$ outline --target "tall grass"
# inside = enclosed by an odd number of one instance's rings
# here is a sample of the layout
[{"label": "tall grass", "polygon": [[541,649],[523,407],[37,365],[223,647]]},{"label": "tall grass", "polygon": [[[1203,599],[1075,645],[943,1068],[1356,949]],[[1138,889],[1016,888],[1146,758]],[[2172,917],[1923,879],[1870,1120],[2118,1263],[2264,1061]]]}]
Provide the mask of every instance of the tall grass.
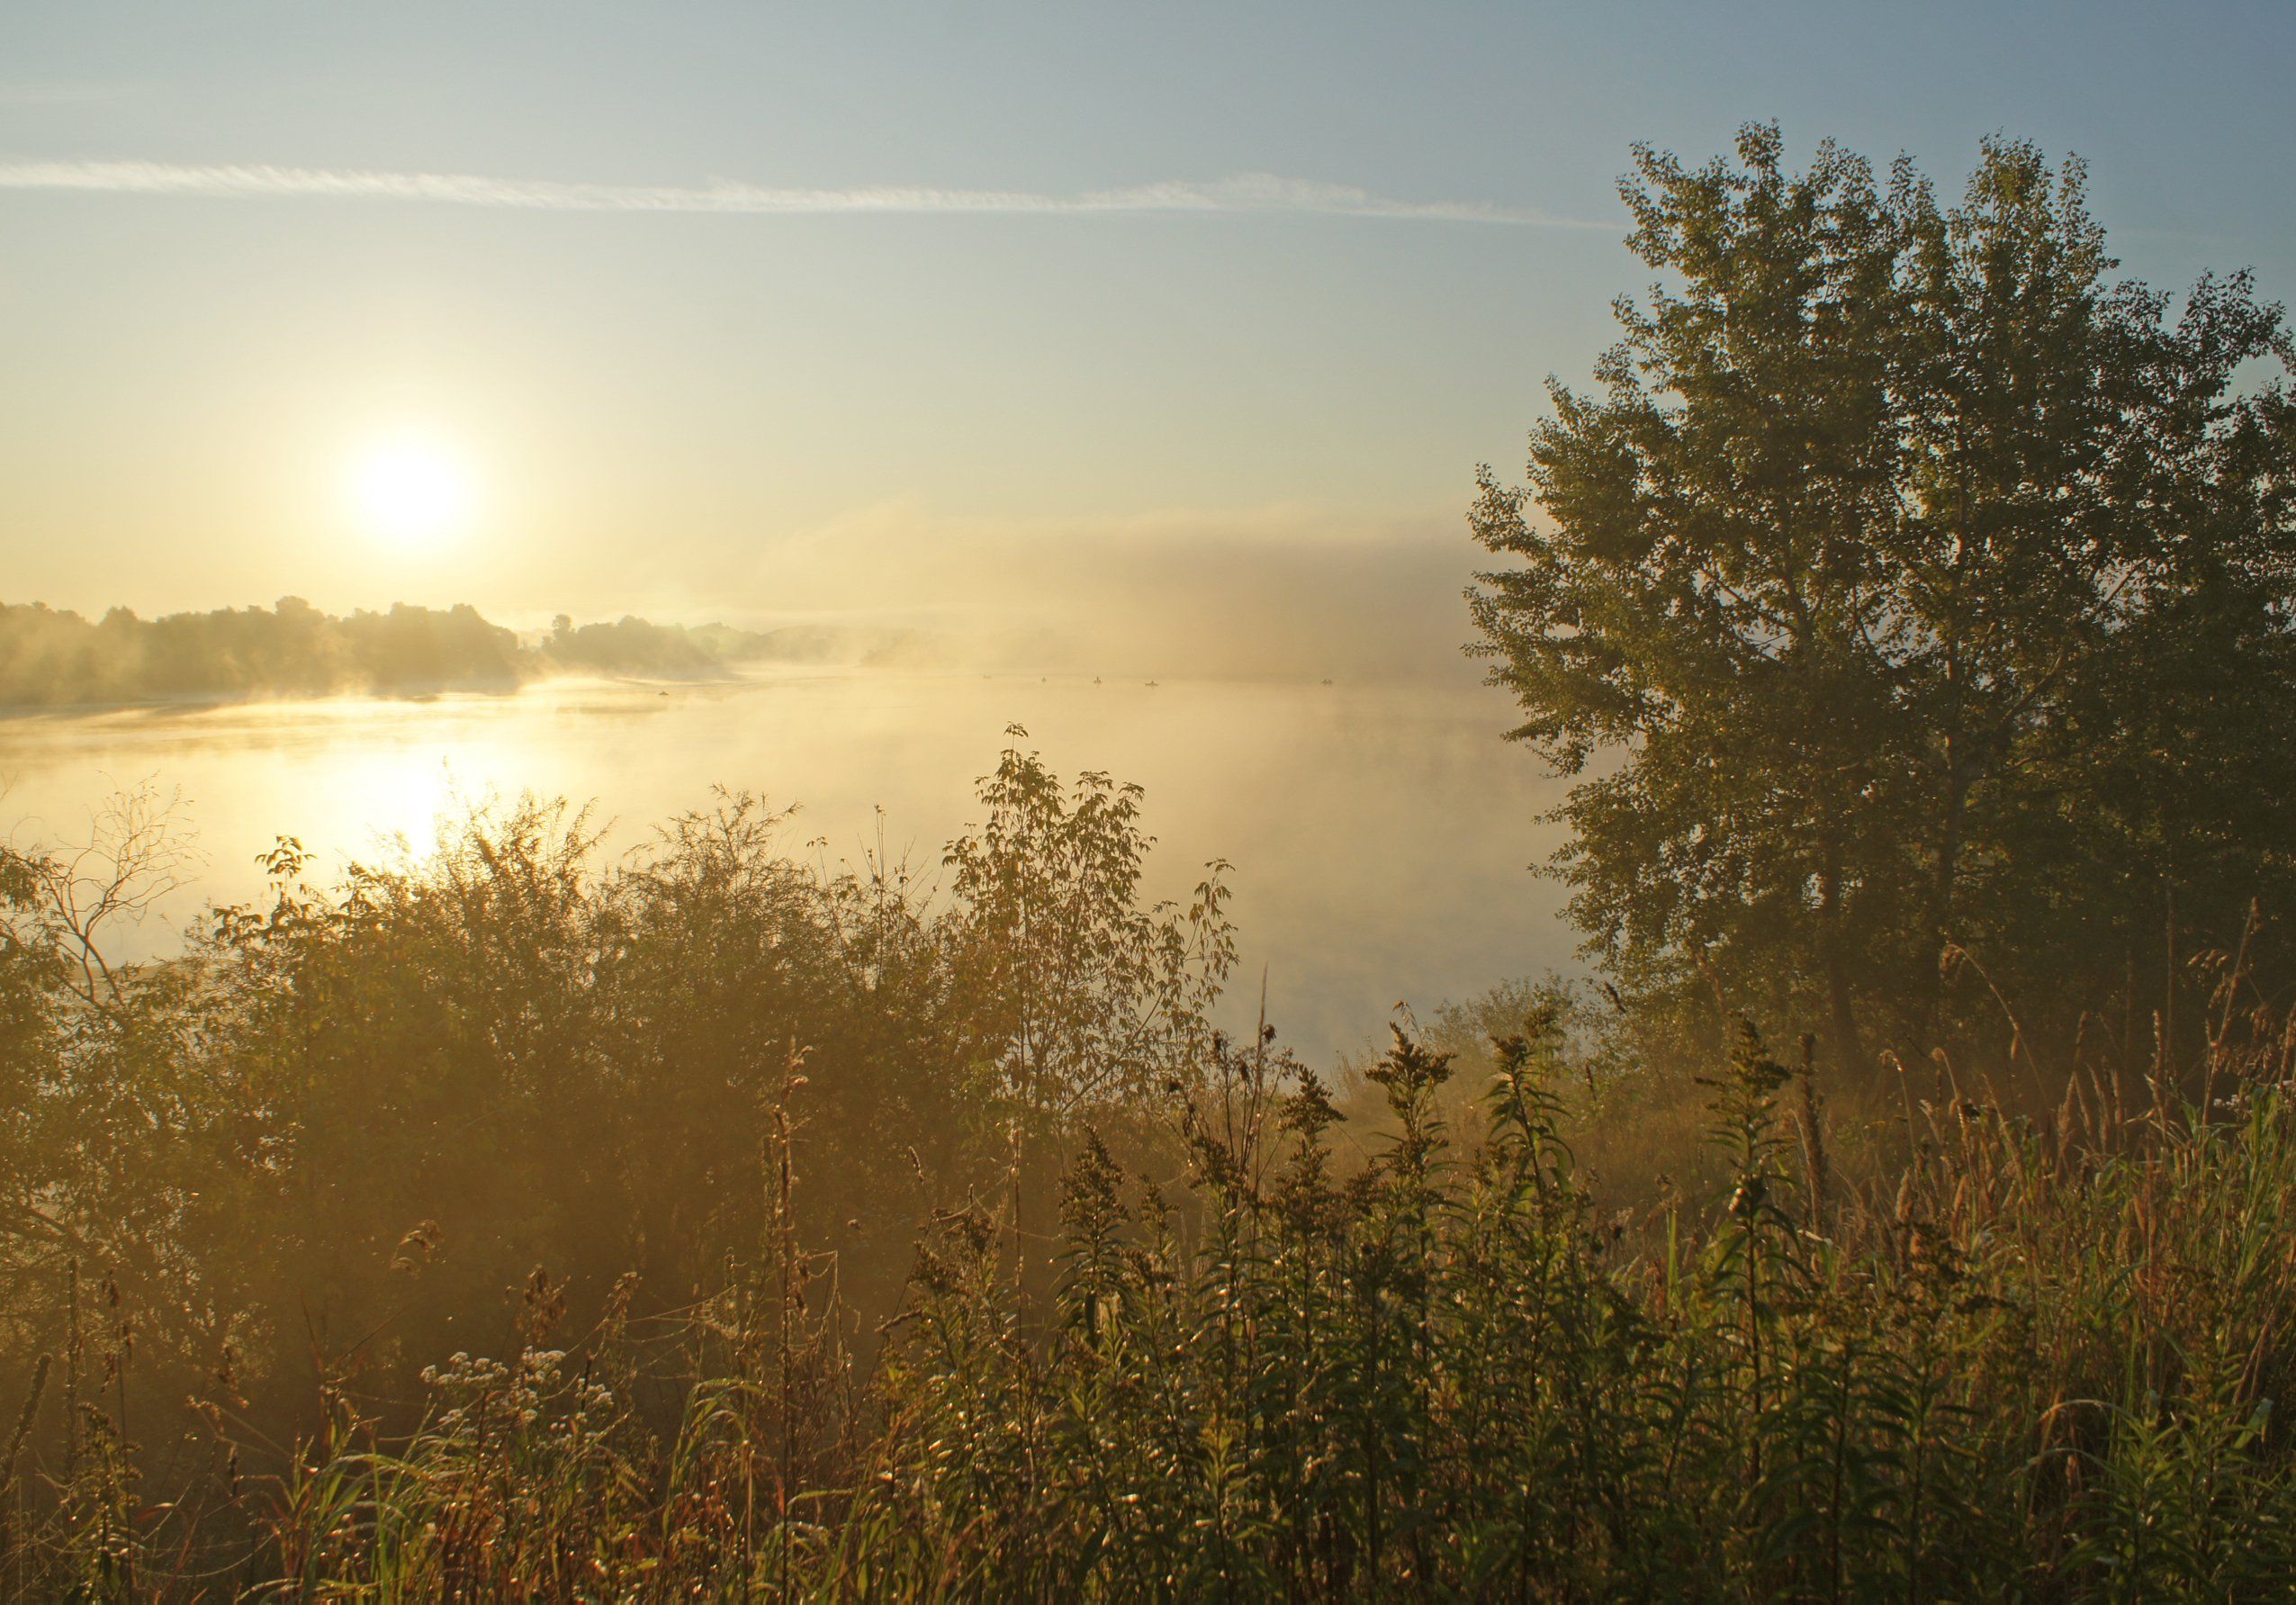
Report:
[{"label": "tall grass", "polygon": [[[1708,1209],[1668,1204],[1634,1222],[1597,1213],[1562,1136],[1552,1019],[1498,1041],[1476,1130],[1450,1130],[1438,1112],[1452,1061],[1402,1034],[1372,1070],[1395,1134],[1365,1165],[1350,1165],[1330,1139],[1336,1112],[1316,1080],[1257,1045],[1221,1049],[1199,1084],[1169,1094],[1186,1168],[1167,1187],[1126,1174],[1088,1132],[1067,1174],[1049,1285],[1022,1276],[1008,1209],[980,1200],[932,1220],[889,1346],[866,1378],[840,1348],[810,1250],[778,1233],[748,1276],[648,1345],[612,1318],[580,1344],[448,1367],[423,1429],[390,1444],[347,1419],[267,1495],[266,1568],[299,1593],[344,1590],[388,1597],[873,1597],[2089,1598],[2269,1597],[2296,1573],[2296,1488],[2276,1408],[2291,1379],[2296,1130],[2285,1039],[2260,1018],[2219,1033],[2200,1101],[2120,1105],[2101,1073],[2044,1123],[1962,1097],[1908,1099],[1897,1171],[1817,1196],[1813,1098],[1746,1025],[1711,1079],[1708,1131],[1730,1184]],[[628,1395],[666,1341],[697,1365],[675,1431],[650,1433]]]},{"label": "tall grass", "polygon": [[[1694,1063],[1652,1062],[1554,985],[1517,987],[1416,1024],[1328,1087],[1260,1030],[1237,1041],[1211,1025],[1231,953],[1218,865],[1186,909],[1140,910],[1135,794],[1093,775],[1067,789],[1016,751],[983,787],[988,824],[951,848],[947,900],[930,903],[888,866],[822,879],[772,849],[770,819],[742,802],[673,824],[658,852],[595,879],[578,837],[528,808],[451,840],[429,870],[363,873],[333,899],[284,883],[271,908],[230,911],[185,962],[138,972],[73,963],[76,926],[22,915],[0,933],[0,1591],[20,1597],[527,1598],[2273,1598],[2296,1573],[2296,1490],[2281,1411],[2296,1362],[2296,1023],[2259,1000],[2239,954],[2199,968],[2215,998],[2142,1049],[2132,1023],[2041,1064],[2012,1018],[2009,1055],[1895,1067],[1879,1086],[1820,1086],[1808,1042],[1781,1051],[1734,1020]],[[0,861],[0,899],[22,910],[42,866]]]}]

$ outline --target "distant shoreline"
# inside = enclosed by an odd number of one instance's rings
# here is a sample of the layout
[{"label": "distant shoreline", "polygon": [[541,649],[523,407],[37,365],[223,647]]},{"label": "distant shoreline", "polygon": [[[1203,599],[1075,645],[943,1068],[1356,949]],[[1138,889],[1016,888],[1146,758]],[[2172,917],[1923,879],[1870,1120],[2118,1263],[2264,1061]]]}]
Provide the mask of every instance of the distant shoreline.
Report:
[{"label": "distant shoreline", "polygon": [[757,683],[761,677],[731,669],[706,675],[604,675],[572,671],[508,681],[464,681],[370,686],[347,686],[324,690],[262,690],[243,692],[167,693],[132,699],[65,702],[0,703],[0,722],[47,719],[61,720],[113,714],[197,712],[230,708],[295,703],[365,700],[417,703],[459,696],[500,698],[550,685],[593,684],[660,688],[736,686]]},{"label": "distant shoreline", "polygon": [[412,700],[453,694],[502,695],[552,680],[595,679],[664,687],[733,682],[748,664],[847,665],[896,657],[914,645],[910,632],[862,627],[794,625],[757,632],[723,625],[661,625],[634,617],[580,626],[563,613],[539,640],[527,641],[464,604],[444,609],[403,605],[335,617],[289,597],[273,607],[174,614],[149,620],[116,608],[96,621],[41,604],[0,604],[0,719],[212,707],[355,696]]}]

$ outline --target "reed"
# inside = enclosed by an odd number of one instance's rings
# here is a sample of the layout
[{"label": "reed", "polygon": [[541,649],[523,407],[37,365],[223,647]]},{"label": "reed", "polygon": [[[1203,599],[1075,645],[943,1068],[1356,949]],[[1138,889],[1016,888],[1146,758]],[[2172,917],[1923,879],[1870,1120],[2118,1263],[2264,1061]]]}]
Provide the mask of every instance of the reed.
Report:
[{"label": "reed", "polygon": [[[2296,1496],[2274,1406],[2289,1382],[2296,1282],[2283,1228],[2296,1189],[2296,1120],[2283,1060],[2256,1031],[2217,1044],[2218,1108],[2168,1104],[2090,1134],[2048,1131],[1976,1102],[1915,1106],[1913,1162],[1819,1207],[1809,1092],[1745,1025],[1711,1086],[1710,1129],[1733,1185],[1709,1212],[1674,1207],[1642,1232],[1598,1218],[1562,1136],[1553,1041],[1521,1034],[1498,1042],[1480,1131],[1453,1133],[1433,1113],[1450,1064],[1401,1032],[1372,1073],[1400,1134],[1352,1174],[1332,1149],[1332,1108],[1311,1076],[1268,1079],[1263,1053],[1226,1047],[1174,1111],[1189,1166],[1175,1195],[1129,1175],[1089,1132],[1066,1180],[1049,1318],[1014,1279],[1005,1204],[958,1208],[932,1222],[892,1343],[866,1378],[835,1358],[698,1380],[678,1433],[653,1438],[600,1382],[629,1342],[622,1330],[440,1379],[447,1408],[392,1454],[335,1446],[312,1477],[337,1494],[291,1498],[275,1515],[276,1554],[303,1557],[298,1582],[412,1595],[1213,1597],[2262,1597],[2296,1564]],[[688,1333],[697,1349],[787,1332],[812,1309],[782,1280],[726,1329]]]}]

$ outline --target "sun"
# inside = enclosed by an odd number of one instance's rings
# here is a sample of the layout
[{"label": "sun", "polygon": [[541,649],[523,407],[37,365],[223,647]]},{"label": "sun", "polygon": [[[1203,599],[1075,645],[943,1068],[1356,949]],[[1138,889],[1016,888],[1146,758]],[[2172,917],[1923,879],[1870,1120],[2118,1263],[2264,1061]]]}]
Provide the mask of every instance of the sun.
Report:
[{"label": "sun", "polygon": [[351,494],[362,523],[373,536],[401,547],[432,545],[462,532],[469,526],[474,509],[474,491],[469,473],[455,451],[430,437],[410,433],[378,441],[362,452],[352,465]]}]

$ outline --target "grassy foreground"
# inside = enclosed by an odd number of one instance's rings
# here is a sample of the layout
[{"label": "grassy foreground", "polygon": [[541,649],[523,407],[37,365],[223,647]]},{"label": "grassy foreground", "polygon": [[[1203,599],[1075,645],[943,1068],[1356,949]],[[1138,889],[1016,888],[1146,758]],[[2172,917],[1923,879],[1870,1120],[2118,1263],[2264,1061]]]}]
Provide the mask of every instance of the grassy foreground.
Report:
[{"label": "grassy foreground", "polygon": [[[332,901],[285,885],[271,910],[222,910],[212,939],[171,965],[112,970],[40,897],[68,866],[17,856],[1,957],[1,1382],[23,1391],[0,1424],[0,1591],[76,1598],[2270,1598],[2296,1573],[2296,1491],[2281,1408],[2296,1366],[2296,1031],[2232,960],[2148,1059],[2111,1044],[2045,1071],[2021,1048],[1986,1072],[1967,1055],[1832,1089],[1739,1021],[1691,1074],[1635,1060],[1632,1032],[1594,1033],[1561,987],[1517,987],[1437,1019],[1329,1088],[1273,1042],[1220,1038],[1208,1013],[1231,953],[1216,867],[1188,909],[1139,908],[1137,794],[1090,775],[1067,791],[1031,756],[1008,751],[933,898],[896,875],[806,871],[743,802],[679,823],[631,866],[599,875],[531,809],[447,843],[428,868],[358,872]],[[487,1306],[515,1282],[507,1331]]]},{"label": "grassy foreground", "polygon": [[[2205,1105],[2158,1102],[2095,1076],[2072,1084],[2060,1118],[2039,1129],[1951,1093],[1910,1108],[1911,1154],[1893,1186],[1849,1189],[1832,1179],[1810,1090],[1747,1032],[1715,1080],[1712,1132],[1736,1178],[1727,1202],[1702,1214],[1667,1203],[1642,1220],[1597,1218],[1556,1133],[1552,1060],[1537,1023],[1499,1046],[1483,1132],[1446,1133],[1430,1114],[1447,1061],[1401,1039],[1373,1072],[1400,1137],[1347,1175],[1325,1139],[1335,1114],[1313,1081],[1278,1084],[1258,1053],[1229,1051],[1177,1110],[1191,1160],[1184,1200],[1139,1186],[1088,1136],[1067,1178],[1058,1243],[1033,1245],[986,1201],[937,1216],[883,1361],[864,1377],[842,1350],[828,1257],[778,1229],[746,1275],[664,1330],[634,1332],[617,1301],[595,1331],[562,1343],[546,1276],[527,1290],[524,1348],[499,1361],[460,1356],[433,1374],[436,1410],[411,1439],[382,1438],[346,1402],[284,1483],[240,1491],[267,1528],[266,1577],[289,1597],[2266,1597],[2296,1571],[2296,1486],[2276,1406],[2290,1382],[2296,1139],[2285,1039],[2255,1020],[2220,1030]],[[69,1531],[48,1535],[96,1592],[135,1591],[167,1581],[106,1493],[101,1439]],[[650,1430],[634,1402],[669,1348],[688,1374],[674,1431]],[[1034,1253],[1058,1264],[1048,1297],[1024,1270]],[[804,1181],[780,1163],[765,1180],[783,1200]]]}]

